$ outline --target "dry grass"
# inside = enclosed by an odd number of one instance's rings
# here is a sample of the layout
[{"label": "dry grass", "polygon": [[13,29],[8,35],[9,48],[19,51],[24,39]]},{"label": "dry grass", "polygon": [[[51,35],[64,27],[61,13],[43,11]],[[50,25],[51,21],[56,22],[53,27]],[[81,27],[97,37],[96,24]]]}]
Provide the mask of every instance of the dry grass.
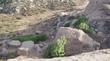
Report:
[{"label": "dry grass", "polygon": [[34,15],[30,16],[24,16],[12,15],[4,14],[0,14],[0,35],[1,33],[14,32],[20,30],[21,30],[25,29],[31,25],[38,23],[52,16],[57,12],[54,11],[47,11],[41,14]]}]

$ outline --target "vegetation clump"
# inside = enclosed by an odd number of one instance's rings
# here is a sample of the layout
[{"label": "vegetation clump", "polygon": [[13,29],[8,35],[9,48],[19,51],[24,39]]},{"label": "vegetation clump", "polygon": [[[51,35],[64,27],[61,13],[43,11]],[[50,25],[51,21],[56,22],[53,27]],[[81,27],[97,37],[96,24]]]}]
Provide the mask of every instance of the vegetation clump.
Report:
[{"label": "vegetation clump", "polygon": [[57,57],[61,57],[65,55],[64,47],[67,41],[68,40],[64,37],[66,36],[62,36],[61,38],[56,41],[56,42],[49,45],[48,46],[46,51],[44,55],[45,58],[50,58]]},{"label": "vegetation clump", "polygon": [[86,17],[84,16],[80,16],[78,20],[78,21],[75,22],[74,26],[79,29],[83,30],[84,32],[89,33],[93,31],[93,29],[87,21]]},{"label": "vegetation clump", "polygon": [[40,34],[38,35],[29,35],[17,36],[12,39],[17,40],[18,40],[22,42],[25,41],[30,41],[30,40],[35,42],[36,43],[40,41],[43,41],[47,39],[49,37],[45,34]]}]

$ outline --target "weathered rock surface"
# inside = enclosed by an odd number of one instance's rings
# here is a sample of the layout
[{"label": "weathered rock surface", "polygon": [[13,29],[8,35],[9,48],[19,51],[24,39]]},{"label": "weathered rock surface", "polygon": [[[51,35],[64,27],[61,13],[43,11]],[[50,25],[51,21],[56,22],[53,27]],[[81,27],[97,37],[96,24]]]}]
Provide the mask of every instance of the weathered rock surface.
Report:
[{"label": "weathered rock surface", "polygon": [[62,57],[49,59],[36,59],[23,57],[19,57],[14,59],[9,59],[6,61],[110,61],[110,49],[107,49],[103,50],[99,50],[91,52],[79,54],[79,55],[67,57]]},{"label": "weathered rock surface", "polygon": [[21,43],[21,42],[16,40],[12,40],[12,41],[7,42],[8,46],[11,47],[16,47],[14,48],[19,47],[20,47]]},{"label": "weathered rock surface", "polygon": [[33,55],[32,54],[30,54],[34,52],[32,51],[34,48],[34,42],[30,41],[24,41],[26,42],[22,42],[22,44],[20,48],[18,50],[18,55],[29,56]]},{"label": "weathered rock surface", "polygon": [[77,54],[84,52],[92,51],[100,48],[100,44],[94,40],[81,30],[72,28],[70,27],[60,27],[56,35],[56,39],[55,37],[56,40],[62,36],[65,36],[68,40],[65,46],[65,49],[66,55],[70,55]]}]

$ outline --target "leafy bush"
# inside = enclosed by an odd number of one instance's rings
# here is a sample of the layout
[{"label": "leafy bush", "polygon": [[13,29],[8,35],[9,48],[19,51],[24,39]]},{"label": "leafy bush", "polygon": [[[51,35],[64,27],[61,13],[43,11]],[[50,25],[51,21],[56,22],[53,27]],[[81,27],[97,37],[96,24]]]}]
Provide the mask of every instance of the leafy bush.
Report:
[{"label": "leafy bush", "polygon": [[65,55],[64,46],[66,43],[67,40],[64,36],[62,37],[56,41],[56,42],[49,45],[48,46],[46,51],[44,55],[45,58],[50,58],[57,57],[61,57]]},{"label": "leafy bush", "polygon": [[37,35],[27,35],[21,36],[17,36],[12,39],[16,40],[20,40],[21,42],[26,41],[30,41],[30,40],[35,42],[35,43],[39,41],[43,41],[47,39],[49,37],[45,34],[41,34]]},{"label": "leafy bush", "polygon": [[78,20],[78,22],[77,20],[75,24],[74,25],[75,27],[82,30],[87,33],[90,32],[94,31],[93,30],[93,29],[87,21],[86,17],[84,16],[80,16]]}]

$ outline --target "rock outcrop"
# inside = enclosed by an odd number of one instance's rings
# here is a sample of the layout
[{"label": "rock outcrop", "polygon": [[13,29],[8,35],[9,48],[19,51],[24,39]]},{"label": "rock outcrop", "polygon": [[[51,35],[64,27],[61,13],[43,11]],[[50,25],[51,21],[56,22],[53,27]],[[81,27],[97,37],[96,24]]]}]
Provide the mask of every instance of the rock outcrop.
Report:
[{"label": "rock outcrop", "polygon": [[14,59],[9,59],[6,61],[110,61],[110,49],[106,49],[104,50],[100,50],[91,52],[85,53],[79,55],[67,57],[62,57],[49,59],[36,59],[23,57],[18,57]]},{"label": "rock outcrop", "polygon": [[81,30],[72,28],[70,27],[60,27],[56,35],[56,36],[55,40],[59,39],[61,36],[65,36],[68,40],[65,46],[65,51],[66,55],[68,55],[79,54],[79,53],[92,51],[100,48],[100,44],[87,35],[86,33]]}]

